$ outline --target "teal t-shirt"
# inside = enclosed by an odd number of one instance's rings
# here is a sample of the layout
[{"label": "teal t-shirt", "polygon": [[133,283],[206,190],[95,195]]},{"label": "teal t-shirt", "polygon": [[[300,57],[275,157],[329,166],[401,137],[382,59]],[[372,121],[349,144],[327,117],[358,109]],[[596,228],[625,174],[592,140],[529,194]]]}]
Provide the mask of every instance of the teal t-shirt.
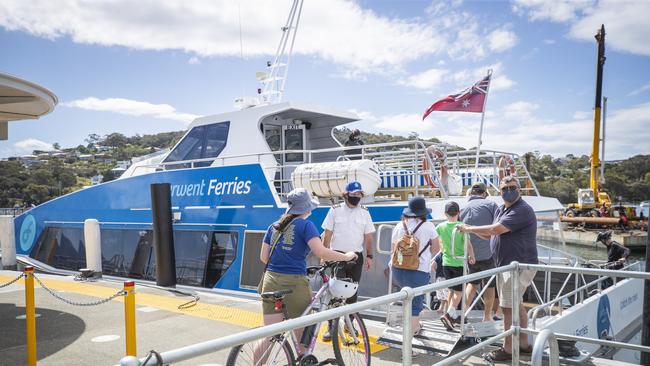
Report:
[{"label": "teal t-shirt", "polygon": [[[440,238],[443,255],[443,266],[452,267],[462,267],[464,263],[463,259],[457,259],[452,257],[451,248],[451,244],[453,229],[458,225],[463,223],[459,221],[452,222],[446,221],[436,225],[436,230]],[[464,257],[464,235],[462,232],[458,231],[455,238],[455,251],[454,255],[458,257]]]}]

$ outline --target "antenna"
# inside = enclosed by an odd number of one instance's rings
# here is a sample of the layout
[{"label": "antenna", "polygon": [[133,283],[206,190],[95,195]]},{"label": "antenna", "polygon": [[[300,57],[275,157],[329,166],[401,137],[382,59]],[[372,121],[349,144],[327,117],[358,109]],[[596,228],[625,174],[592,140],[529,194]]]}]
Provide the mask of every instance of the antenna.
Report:
[{"label": "antenna", "polygon": [[268,104],[278,103],[282,101],[283,94],[285,89],[288,72],[302,9],[303,0],[294,0],[291,7],[290,12],[285,25],[282,29],[283,33],[273,62],[267,62],[268,72],[266,75],[257,75],[263,87],[261,92],[262,102]]}]

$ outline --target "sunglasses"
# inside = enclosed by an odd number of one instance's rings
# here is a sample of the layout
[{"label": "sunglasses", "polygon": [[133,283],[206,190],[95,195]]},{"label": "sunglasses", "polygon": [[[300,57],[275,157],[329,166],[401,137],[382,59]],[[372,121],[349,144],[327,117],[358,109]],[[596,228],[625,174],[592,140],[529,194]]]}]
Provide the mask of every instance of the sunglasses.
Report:
[{"label": "sunglasses", "polygon": [[501,188],[501,192],[511,191],[515,191],[520,187],[515,186],[506,186]]}]

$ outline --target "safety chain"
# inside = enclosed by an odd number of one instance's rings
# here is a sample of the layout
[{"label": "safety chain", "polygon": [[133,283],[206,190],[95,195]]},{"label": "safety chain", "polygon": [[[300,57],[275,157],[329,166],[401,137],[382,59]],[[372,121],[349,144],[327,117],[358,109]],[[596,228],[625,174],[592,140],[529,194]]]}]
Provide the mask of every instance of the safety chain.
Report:
[{"label": "safety chain", "polygon": [[124,296],[128,293],[121,289],[113,295],[107,298],[91,302],[81,303],[83,302],[77,302],[64,298],[57,294],[51,289],[44,285],[42,281],[34,275],[33,276],[40,286],[44,289],[54,297],[68,304],[76,306],[91,306],[100,305],[108,302],[120,296]]},{"label": "safety chain", "polygon": [[22,273],[19,275],[14,279],[4,284],[0,285],[0,288],[3,288],[11,285],[19,280],[24,277],[24,274]]}]

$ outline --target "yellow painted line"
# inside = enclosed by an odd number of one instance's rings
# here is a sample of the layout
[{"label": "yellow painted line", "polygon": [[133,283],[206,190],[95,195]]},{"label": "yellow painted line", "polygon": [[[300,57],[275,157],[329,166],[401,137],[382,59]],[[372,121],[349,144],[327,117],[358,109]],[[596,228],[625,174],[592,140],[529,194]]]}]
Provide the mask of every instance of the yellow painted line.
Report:
[{"label": "yellow painted line", "polygon": [[[217,321],[249,328],[259,327],[263,324],[261,312],[255,312],[214,304],[198,303],[194,306],[183,310],[178,309],[178,306],[187,302],[187,298],[178,299],[164,296],[137,292],[137,283],[136,286],[136,305],[152,307],[171,312],[201,318]],[[101,286],[87,283],[62,281],[45,278],[39,279],[50,289],[69,292],[99,298],[106,298],[114,294],[121,289]],[[389,347],[377,344],[377,337],[369,336],[371,348],[371,354],[388,348]],[[10,281],[14,278],[4,276],[0,276],[0,284]],[[322,326],[318,341],[322,343],[322,336],[327,326]],[[113,301],[124,302],[121,296],[114,299]],[[24,283],[23,278],[16,283]]]}]

